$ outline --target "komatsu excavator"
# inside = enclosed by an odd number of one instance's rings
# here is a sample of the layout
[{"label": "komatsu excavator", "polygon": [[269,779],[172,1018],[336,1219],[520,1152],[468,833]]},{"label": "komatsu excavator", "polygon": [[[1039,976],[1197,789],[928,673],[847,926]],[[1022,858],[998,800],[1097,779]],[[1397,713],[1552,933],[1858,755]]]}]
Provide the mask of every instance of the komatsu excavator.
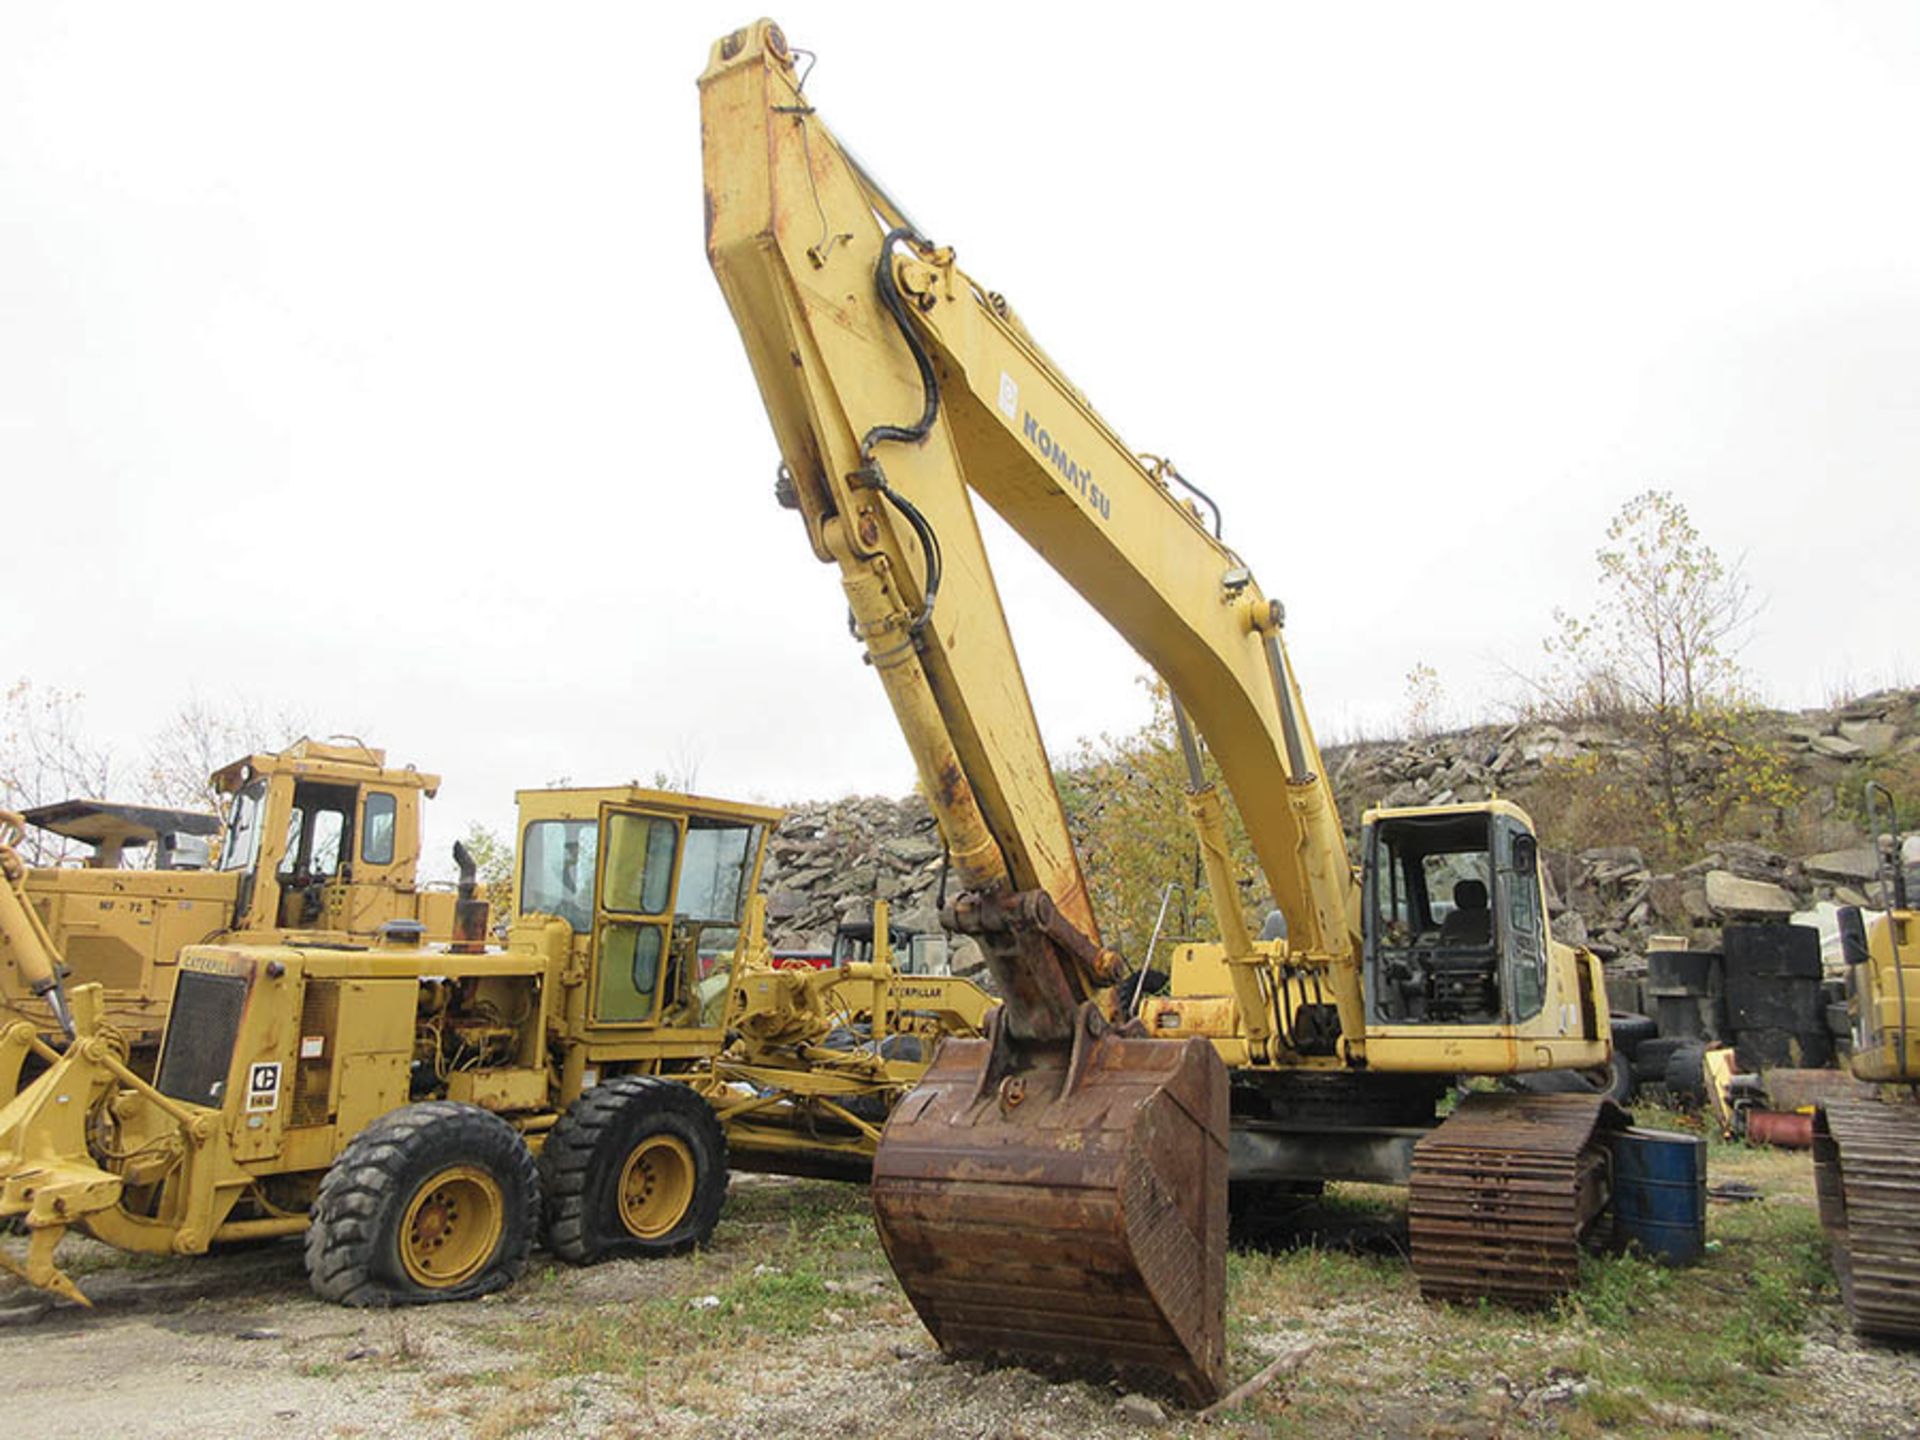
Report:
[{"label": "komatsu excavator", "polygon": [[[1030,336],[1004,299],[967,276],[856,163],[817,114],[780,28],[763,20],[720,39],[701,78],[707,253],[745,343],[782,456],[776,494],[801,515],[817,558],[839,566],[854,629],[891,702],[952,855],[950,926],[978,938],[1005,1002],[984,1039],[949,1041],[885,1127],[871,1192],[885,1251],[918,1313],[947,1351],[1143,1378],[1201,1404],[1222,1384],[1227,1184],[1324,1178],[1410,1179],[1414,1263],[1429,1294],[1539,1299],[1574,1283],[1580,1237],[1606,1200],[1599,1128],[1625,1119],[1599,1097],[1479,1095],[1437,1123],[1436,1105],[1458,1076],[1608,1066],[1611,1050],[1600,967],[1593,954],[1551,942],[1529,819],[1507,802],[1370,813],[1357,876],[1282,641],[1283,613],[1194,502],[1210,503],[1167,463],[1137,458]],[[1102,942],[968,495],[981,497],[1127,639],[1170,688],[1192,782],[1190,803],[1222,939],[1177,957],[1170,992],[1127,1014],[1123,960]],[[1284,935],[1251,936],[1230,870],[1222,799],[1202,770],[1202,742],[1217,762],[1284,920]]]}]

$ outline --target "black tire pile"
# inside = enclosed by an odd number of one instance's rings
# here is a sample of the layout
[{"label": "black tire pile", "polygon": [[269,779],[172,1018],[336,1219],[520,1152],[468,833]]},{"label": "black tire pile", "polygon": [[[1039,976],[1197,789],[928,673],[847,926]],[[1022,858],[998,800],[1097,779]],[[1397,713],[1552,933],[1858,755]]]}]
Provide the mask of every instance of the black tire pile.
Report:
[{"label": "black tire pile", "polygon": [[[1664,1086],[1676,1101],[1698,1103],[1705,1099],[1703,1057],[1709,1047],[1732,1044],[1737,1070],[1745,1074],[1776,1067],[1821,1068],[1833,1064],[1849,1033],[1843,982],[1824,980],[1819,935],[1814,927],[1788,924],[1729,924],[1722,932],[1722,951],[1649,951],[1645,988],[1655,1034],[1629,1047],[1636,1083]],[[1615,1015],[1616,1044],[1622,1017]]]}]

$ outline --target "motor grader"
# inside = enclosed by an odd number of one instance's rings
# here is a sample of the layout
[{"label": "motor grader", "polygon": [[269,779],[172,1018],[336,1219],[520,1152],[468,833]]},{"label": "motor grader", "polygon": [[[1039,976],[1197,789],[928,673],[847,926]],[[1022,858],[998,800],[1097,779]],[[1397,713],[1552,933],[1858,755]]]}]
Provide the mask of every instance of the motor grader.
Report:
[{"label": "motor grader", "polygon": [[[301,740],[282,752],[242,756],[213,775],[213,788],[233,797],[231,816],[213,868],[191,868],[168,838],[183,833],[209,834],[218,827],[213,817],[90,801],[59,802],[0,819],[0,868],[18,901],[30,907],[72,982],[101,985],[105,1020],[125,1038],[134,1068],[150,1076],[173,987],[174,961],[184,947],[239,934],[253,939],[366,940],[390,919],[416,919],[433,938],[449,936],[454,896],[420,889],[416,874],[421,852],[421,799],[436,794],[440,778],[409,767],[388,767],[384,751],[359,744]],[[0,1011],[34,1020],[43,1039],[61,1041],[69,1033],[22,973],[26,943],[0,929]],[[26,823],[90,844],[92,852],[83,866],[26,866],[12,847]],[[158,852],[161,862],[149,869],[121,869],[123,852],[140,846]],[[19,1079],[0,1054],[0,1097],[15,1093]]]},{"label": "motor grader", "polygon": [[[707,254],[743,341],[780,453],[774,496],[799,514],[816,558],[837,567],[853,633],[892,707],[949,850],[956,889],[946,924],[977,939],[1005,1001],[983,1039],[951,1041],[887,1122],[871,1190],[880,1236],[910,1301],[944,1350],[1065,1370],[1117,1371],[1203,1404],[1221,1389],[1228,1189],[1358,1179],[1408,1182],[1412,1261],[1426,1294],[1542,1303],[1576,1283],[1581,1242],[1607,1203],[1604,1131],[1627,1117],[1598,1096],[1471,1095],[1443,1120],[1437,1112],[1459,1077],[1610,1067],[1610,1035],[1599,959],[1551,937],[1532,822],[1507,801],[1371,812],[1355,867],[1283,641],[1285,614],[1223,537],[1221,508],[1164,459],[1136,454],[1052,361],[1002,296],[968,275],[851,156],[826,125],[781,29],[765,19],[719,39],[699,80]],[[1221,940],[1175,962],[1171,992],[1128,1012],[1126,963],[1103,942],[981,536],[974,502],[983,501],[1132,645],[1168,688],[1191,786],[1189,804]],[[1230,793],[1279,916],[1258,938],[1250,932],[1208,753]],[[1187,358],[1141,355],[1173,382],[1192,375]],[[1096,286],[1114,304],[1157,302]]]},{"label": "motor grader", "polygon": [[1839,916],[1852,1042],[1849,1064],[1854,1078],[1878,1087],[1879,1099],[1825,1103],[1815,1114],[1814,1153],[1820,1214],[1830,1241],[1842,1296],[1854,1328],[1864,1334],[1910,1341],[1920,1340],[1920,912],[1910,903],[1899,818],[1891,791],[1873,781],[1869,788],[1869,832],[1879,841],[1878,804],[1884,802],[1893,842],[1882,866],[1882,891],[1887,909],[1869,919],[1858,907],[1842,907]]},{"label": "motor grader", "polygon": [[49,1067],[0,1111],[0,1221],[17,1220],[28,1236],[25,1255],[0,1262],[38,1287],[85,1302],[55,1256],[69,1228],[133,1252],[192,1255],[229,1242],[304,1233],[308,1274],[318,1295],[352,1305],[480,1296],[518,1275],[537,1236],[568,1262],[672,1252],[708,1238],[724,1201],[727,1167],[797,1173],[864,1174],[888,1108],[924,1070],[937,1037],[978,1034],[992,1001],[962,978],[895,975],[884,938],[871,962],[818,970],[777,970],[765,945],[763,903],[753,894],[774,809],[630,787],[523,791],[513,911],[505,945],[492,947],[468,856],[450,944],[423,945],[418,921],[389,921],[370,945],[231,940],[184,949],[152,1080],[135,1072],[96,982],[71,990],[72,1043],[55,1053],[18,1021],[6,1038],[45,1049]]}]

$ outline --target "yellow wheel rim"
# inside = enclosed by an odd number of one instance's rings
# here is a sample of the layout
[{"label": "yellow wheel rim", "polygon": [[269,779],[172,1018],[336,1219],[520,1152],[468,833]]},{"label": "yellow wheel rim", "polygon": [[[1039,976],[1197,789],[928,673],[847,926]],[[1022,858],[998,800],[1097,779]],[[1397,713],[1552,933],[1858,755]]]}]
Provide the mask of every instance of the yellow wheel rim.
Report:
[{"label": "yellow wheel rim", "polygon": [[500,1185],[488,1172],[470,1165],[456,1165],[433,1174],[418,1188],[406,1211],[399,1233],[399,1255],[409,1279],[425,1288],[446,1289],[470,1280],[486,1266],[498,1246],[504,1227],[505,1202]]},{"label": "yellow wheel rim", "polygon": [[643,1140],[630,1154],[621,1173],[618,1192],[619,1215],[626,1228],[638,1238],[652,1240],[668,1235],[681,1221],[691,1204],[695,1188],[696,1168],[690,1149],[681,1139],[670,1135],[656,1135]]}]

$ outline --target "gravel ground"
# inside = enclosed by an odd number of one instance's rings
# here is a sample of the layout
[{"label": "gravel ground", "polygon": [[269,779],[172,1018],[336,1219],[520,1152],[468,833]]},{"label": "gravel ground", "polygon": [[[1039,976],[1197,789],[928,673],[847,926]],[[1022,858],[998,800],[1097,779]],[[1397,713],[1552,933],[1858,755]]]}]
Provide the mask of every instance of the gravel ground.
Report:
[{"label": "gravel ground", "polygon": [[[9,1378],[9,1432],[37,1437],[371,1436],[446,1437],[854,1437],[924,1434],[997,1440],[1330,1433],[1451,1436],[1607,1433],[1581,1401],[1593,1383],[1567,1362],[1583,1334],[1561,1317],[1463,1316],[1425,1306],[1392,1260],[1328,1259],[1323,1252],[1237,1264],[1230,1342],[1235,1381],[1296,1346],[1314,1347],[1299,1372],[1209,1427],[1107,1386],[950,1362],[936,1352],[884,1268],[853,1188],[740,1177],[712,1251],[699,1256],[574,1270],[543,1261],[511,1292],[479,1302],[388,1312],[352,1312],[309,1297],[296,1244],[271,1245],[199,1260],[138,1260],[77,1240],[65,1251],[97,1308],[80,1311],[0,1279],[0,1362]],[[1920,1355],[1856,1342],[1829,1300],[1811,1315],[1800,1360],[1772,1382],[1771,1399],[1735,1418],[1688,1404],[1655,1403],[1623,1433],[1920,1437]],[[1491,1336],[1507,1359],[1494,1371],[1459,1358]],[[794,1285],[792,1307],[765,1300]]]}]

